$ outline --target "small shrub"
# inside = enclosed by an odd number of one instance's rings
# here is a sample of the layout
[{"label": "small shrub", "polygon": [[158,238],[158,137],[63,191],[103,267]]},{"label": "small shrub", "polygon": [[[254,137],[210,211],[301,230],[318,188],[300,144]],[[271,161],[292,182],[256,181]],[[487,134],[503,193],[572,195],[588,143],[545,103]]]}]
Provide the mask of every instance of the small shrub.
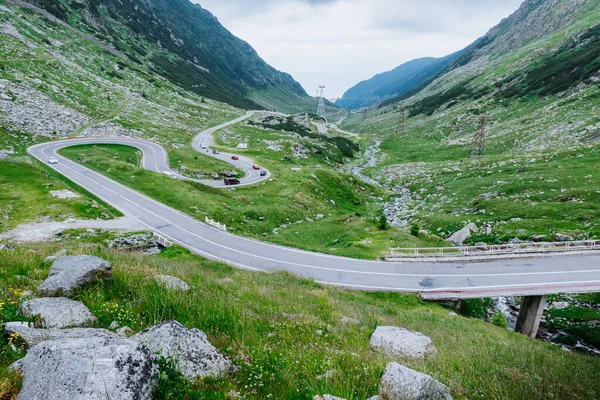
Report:
[{"label": "small shrub", "polygon": [[186,379],[178,369],[175,361],[171,357],[167,358],[163,356],[159,356],[154,361],[157,371],[153,378],[157,380],[153,396],[154,399],[191,399],[202,398],[191,382]]},{"label": "small shrub", "polygon": [[381,211],[378,218],[378,225],[379,229],[383,230],[387,230],[389,227],[387,218],[384,212],[382,211]]},{"label": "small shrub", "polygon": [[488,298],[489,299],[466,299],[461,301],[461,305],[460,310],[462,315],[481,319],[488,319],[488,309],[493,305],[492,300]]},{"label": "small shrub", "polygon": [[496,311],[493,316],[491,320],[491,323],[496,326],[506,329],[507,329],[508,325],[507,319],[503,313],[499,311]]},{"label": "small shrub", "polygon": [[416,222],[411,225],[410,230],[411,235],[418,237],[420,236],[420,232],[421,228],[419,223]]}]

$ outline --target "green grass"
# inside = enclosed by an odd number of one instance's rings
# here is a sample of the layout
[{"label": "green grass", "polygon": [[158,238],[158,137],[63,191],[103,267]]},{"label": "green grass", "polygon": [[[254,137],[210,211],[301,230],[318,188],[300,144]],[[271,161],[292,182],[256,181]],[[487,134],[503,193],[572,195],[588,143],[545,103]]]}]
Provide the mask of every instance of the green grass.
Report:
[{"label": "green grass", "polygon": [[[200,398],[225,399],[230,390],[240,392],[249,399],[310,399],[317,394],[329,393],[349,399],[364,399],[377,393],[378,381],[387,362],[396,361],[432,376],[449,386],[455,399],[590,399],[600,397],[600,359],[565,352],[557,347],[513,333],[476,319],[449,316],[449,310],[434,304],[424,304],[414,295],[353,292],[326,287],[283,273],[249,273],[196,257],[177,247],[171,248],[158,257],[112,251],[96,245],[82,246],[72,240],[61,244],[73,254],[83,253],[97,255],[114,262],[113,280],[94,285],[77,293],[75,298],[84,302],[98,318],[98,327],[106,328],[115,320],[138,331],[161,321],[175,319],[187,326],[202,329],[213,344],[234,361],[240,370],[232,376],[217,380],[200,381],[192,387]],[[21,248],[4,253],[0,261],[0,299],[15,301],[14,291],[34,290],[47,275],[49,265],[42,260],[59,249],[56,244],[43,244],[32,250]],[[368,349],[368,339],[377,325],[397,325],[422,332],[432,338],[438,350],[438,355],[425,361],[386,358]],[[171,292],[155,283],[153,276],[160,273],[175,275],[189,283],[192,288],[188,293]],[[11,352],[3,337],[0,346],[0,369],[4,368],[23,354]],[[0,321],[13,320],[16,304],[0,311]],[[319,380],[315,377],[335,368],[341,372],[332,379]],[[359,319],[359,325],[339,323],[342,316]],[[15,380],[0,374],[0,388]],[[220,279],[231,277],[235,283],[223,283]],[[180,382],[177,390],[190,389]]]},{"label": "green grass", "polygon": [[[100,201],[50,169],[37,164],[18,159],[11,159],[7,160],[0,160],[0,232],[4,232],[17,226],[22,223],[32,222],[36,220],[61,220],[71,217],[86,219],[108,219],[122,215],[117,211]],[[55,198],[49,193],[54,190],[69,190],[79,194],[81,198],[60,200]],[[98,208],[93,207],[93,201],[98,202]]]},{"label": "green grass", "polygon": [[377,201],[370,200],[388,194],[332,169],[321,166],[313,159],[302,160],[302,169],[296,173],[290,169],[299,165],[273,157],[250,152],[245,154],[257,157],[257,161],[275,173],[273,181],[249,187],[243,187],[227,190],[211,188],[197,183],[174,180],[165,176],[137,168],[138,151],[130,146],[79,146],[63,149],[62,154],[108,176],[161,202],[202,220],[207,216],[227,225],[230,232],[257,238],[279,244],[315,251],[360,258],[379,258],[392,247],[434,246],[442,244],[440,240],[427,236],[417,238],[398,230],[379,230],[376,214],[378,209]]},{"label": "green grass", "polygon": [[[487,222],[495,225],[491,234],[483,233],[472,237],[471,242],[499,243],[514,238],[529,240],[534,235],[546,235],[544,240],[553,241],[555,233],[565,233],[580,239],[600,237],[600,209],[598,205],[600,187],[593,178],[597,174],[599,141],[579,141],[597,133],[599,87],[590,86],[567,98],[550,97],[546,98],[527,97],[518,100],[493,98],[462,100],[452,107],[428,117],[421,115],[407,119],[407,130],[403,133],[395,133],[398,115],[391,106],[371,111],[364,122],[359,113],[352,113],[342,127],[382,140],[377,166],[364,169],[367,175],[384,182],[410,188],[418,204],[414,220],[433,233],[451,234],[464,226],[468,220],[480,226]],[[487,115],[485,156],[474,158],[469,157],[470,147],[477,120],[475,114]],[[479,85],[485,85],[491,78],[479,78]]]}]

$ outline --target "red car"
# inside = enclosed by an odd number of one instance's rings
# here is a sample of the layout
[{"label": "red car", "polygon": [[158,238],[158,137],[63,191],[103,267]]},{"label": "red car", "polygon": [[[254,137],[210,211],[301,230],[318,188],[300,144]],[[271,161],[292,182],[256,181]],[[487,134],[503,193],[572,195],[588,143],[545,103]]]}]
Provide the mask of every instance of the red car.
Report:
[{"label": "red car", "polygon": [[231,159],[233,160],[237,160],[235,161],[239,160],[239,157],[237,156],[232,156]]},{"label": "red car", "polygon": [[260,170],[260,166],[256,165],[254,165],[251,167],[255,170]]}]

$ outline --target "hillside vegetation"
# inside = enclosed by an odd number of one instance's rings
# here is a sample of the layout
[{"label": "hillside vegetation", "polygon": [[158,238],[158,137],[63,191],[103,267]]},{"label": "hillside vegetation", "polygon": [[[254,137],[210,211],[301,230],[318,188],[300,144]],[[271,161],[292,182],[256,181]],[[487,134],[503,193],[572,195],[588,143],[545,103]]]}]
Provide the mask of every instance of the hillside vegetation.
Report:
[{"label": "hillside vegetation", "polygon": [[[254,49],[247,43],[231,34],[209,11],[187,0],[154,0],[142,2],[125,2],[110,0],[85,0],[69,2],[61,0],[30,0],[29,2],[42,8],[62,21],[88,34],[93,38],[115,48],[116,54],[133,62],[135,67],[161,76],[189,91],[242,108],[257,109],[265,107],[281,110],[307,111],[316,107],[316,100],[309,97],[301,86],[288,74],[276,70],[261,59]],[[262,94],[269,94],[275,91],[280,95],[282,103],[281,109],[278,103],[262,101]]]},{"label": "hillside vegetation", "polygon": [[[78,233],[83,239],[55,244],[38,245],[35,249],[21,248],[3,252],[0,261],[0,324],[14,319],[23,292],[35,289],[47,275],[50,264],[43,259],[64,247],[72,254],[94,254],[114,263],[112,280],[96,284],[77,293],[74,298],[81,301],[98,317],[97,327],[106,328],[114,321],[138,331],[157,322],[174,319],[190,328],[195,327],[205,332],[211,342],[237,365],[239,370],[230,377],[201,380],[193,384],[177,378],[170,370],[164,370],[157,394],[178,393],[181,399],[228,399],[232,390],[249,399],[311,399],[318,394],[329,393],[351,400],[363,400],[377,393],[379,379],[387,362],[399,361],[413,369],[429,374],[449,386],[454,399],[591,399],[600,397],[600,364],[597,358],[566,352],[555,346],[537,341],[478,320],[456,316],[442,306],[422,303],[415,295],[363,293],[326,287],[281,272],[270,274],[245,272],[196,257],[175,246],[156,256],[106,249],[105,244],[110,238]],[[369,349],[369,339],[375,327],[384,325],[400,326],[422,332],[432,338],[439,352],[433,357],[420,361],[385,357]],[[0,346],[0,394],[9,399],[19,385],[16,376],[4,370],[10,363],[24,355],[23,351],[13,351],[3,336]],[[189,282],[191,290],[185,293],[169,290],[155,282],[155,274],[170,274]],[[329,370],[337,370],[330,379],[316,378]],[[342,317],[357,319],[356,323],[342,323]]]},{"label": "hillside vegetation", "polygon": [[[578,239],[600,238],[599,187],[596,182],[600,125],[600,67],[599,34],[600,2],[596,0],[572,1],[525,2],[520,10],[493,29],[456,69],[444,74],[413,96],[401,100],[407,111],[406,131],[396,132],[399,115],[396,104],[387,102],[362,113],[353,113],[344,122],[343,129],[360,132],[379,141],[377,165],[366,169],[367,175],[390,184],[409,188],[413,194],[414,220],[431,231],[447,236],[471,221],[482,229],[469,242],[505,242],[510,239],[554,241],[559,232]],[[471,143],[480,117],[485,117],[485,156],[470,157]]]}]

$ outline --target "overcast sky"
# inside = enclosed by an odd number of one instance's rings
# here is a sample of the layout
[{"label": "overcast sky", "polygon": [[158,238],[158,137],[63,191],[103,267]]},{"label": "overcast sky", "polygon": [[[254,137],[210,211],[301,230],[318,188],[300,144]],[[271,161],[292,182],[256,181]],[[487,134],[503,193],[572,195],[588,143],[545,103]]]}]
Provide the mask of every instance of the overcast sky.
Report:
[{"label": "overcast sky", "polygon": [[233,33],[251,44],[265,61],[278,69],[289,73],[300,83],[310,95],[315,95],[318,86],[322,84],[326,86],[325,96],[329,98],[339,97],[353,85],[374,75],[394,68],[404,62],[417,58],[431,56],[440,57],[464,48],[518,8],[522,0],[192,0],[216,15],[222,24]]}]

